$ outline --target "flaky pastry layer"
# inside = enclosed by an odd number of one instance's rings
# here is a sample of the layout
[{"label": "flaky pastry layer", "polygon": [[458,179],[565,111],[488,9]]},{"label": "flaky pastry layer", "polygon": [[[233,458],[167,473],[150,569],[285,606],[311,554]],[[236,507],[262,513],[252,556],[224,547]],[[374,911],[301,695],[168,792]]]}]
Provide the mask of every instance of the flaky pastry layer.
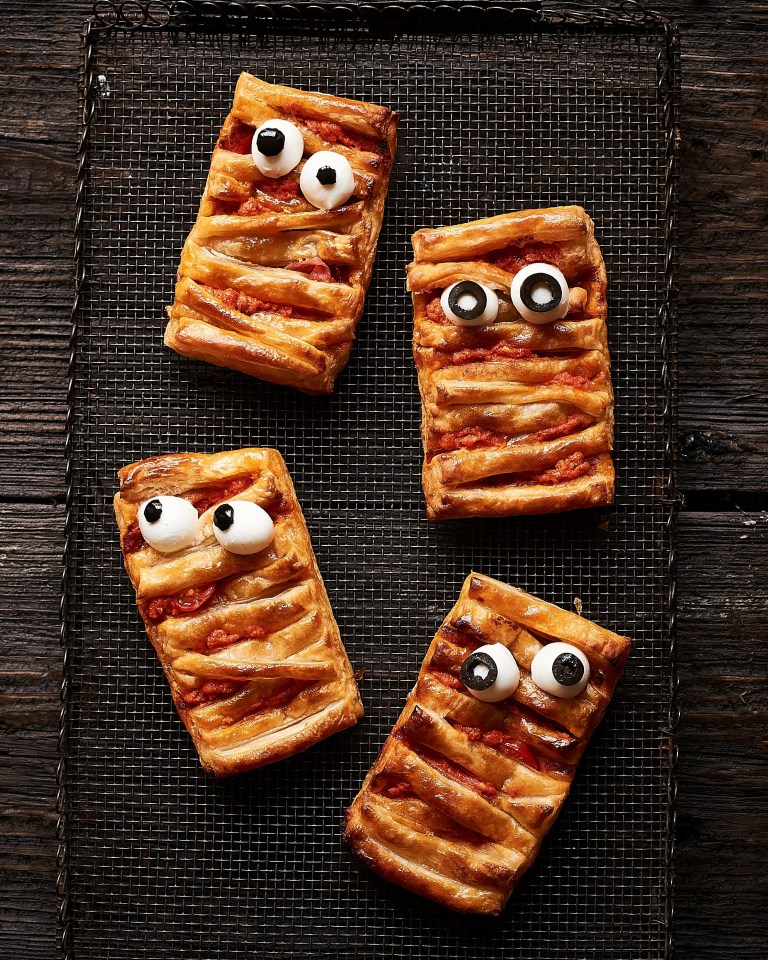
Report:
[{"label": "flaky pastry layer", "polygon": [[[414,312],[413,348],[422,400],[423,486],[430,520],[549,513],[612,503],[614,490],[613,446],[613,399],[606,328],[606,272],[591,220],[580,206],[517,212],[455,226],[420,230],[412,236],[415,258],[408,268],[408,287],[412,293]],[[570,289],[568,314],[561,320],[539,326],[525,321],[510,303],[509,290],[516,272],[533,262],[551,263],[563,272]],[[495,289],[502,301],[498,321],[482,327],[463,327],[449,321],[440,306],[440,295],[450,284],[470,279]]]},{"label": "flaky pastry layer", "polygon": [[[157,456],[120,469],[120,490],[113,500],[126,568],[135,589],[138,608],[169,683],[174,703],[196,746],[203,767],[219,777],[239,773],[288,757],[357,722],[363,713],[358,691],[311,545],[309,534],[285,463],[277,450],[252,448],[209,455],[192,453]],[[189,548],[171,554],[158,552],[144,542],[136,522],[141,503],[162,494],[190,499],[200,512],[197,539]],[[275,525],[273,543],[259,553],[240,557],[222,548],[212,533],[212,513],[220,501],[250,500],[268,511]]]},{"label": "flaky pastry layer", "polygon": [[[383,106],[270,84],[244,72],[237,82],[231,114],[226,118],[215,148],[197,220],[185,244],[179,268],[174,303],[169,307],[165,343],[178,353],[314,394],[331,393],[337,376],[346,365],[370,280],[396,145],[397,115]],[[297,183],[305,159],[320,150],[331,150],[348,158],[355,177],[355,193],[345,205],[328,211],[315,209],[302,196]],[[303,134],[305,153],[296,170],[274,180],[259,173],[250,152],[253,133],[265,121],[277,118],[293,122]]]},{"label": "flaky pastry layer", "polygon": [[[630,641],[576,615],[488,577],[474,573],[466,579],[458,599],[429,647],[416,683],[397,722],[348,811],[345,826],[345,842],[372,869],[389,880],[458,912],[497,914],[535,858],[543,839],[561,810],[584,749],[605,712],[629,652]],[[494,703],[481,702],[469,692],[459,678],[462,661],[479,645],[501,643],[513,653],[521,672],[520,686],[510,698]],[[591,675],[586,689],[572,700],[560,699],[541,690],[531,680],[530,667],[537,652],[550,641],[564,641],[578,648],[589,659]]]}]

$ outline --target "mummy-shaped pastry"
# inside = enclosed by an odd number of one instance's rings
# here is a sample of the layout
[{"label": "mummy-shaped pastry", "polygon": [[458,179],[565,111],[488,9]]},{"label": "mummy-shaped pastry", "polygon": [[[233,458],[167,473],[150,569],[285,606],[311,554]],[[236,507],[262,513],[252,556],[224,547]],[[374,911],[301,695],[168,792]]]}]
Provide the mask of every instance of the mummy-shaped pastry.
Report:
[{"label": "mummy-shaped pastry", "polygon": [[243,72],[238,80],[233,106],[218,139],[197,220],[184,246],[164,342],[178,353],[315,394],[329,393],[348,359],[370,279],[396,145],[397,115],[383,106],[272,85]]},{"label": "mummy-shaped pastry", "polygon": [[314,555],[309,536],[284,460],[275,449],[248,449],[211,455],[189,454],[159,456],[124,467],[119,473],[121,488],[114,501],[125,565],[135,589],[138,608],[169,683],[176,708],[192,736],[204,768],[220,776],[238,773],[290,756],[355,723],[363,713],[357,689]]},{"label": "mummy-shaped pastry", "polygon": [[498,914],[535,855],[567,796],[579,759],[606,710],[629,652],[630,640],[514,588],[479,574],[471,574],[428,650],[417,681],[394,728],[346,815],[345,839],[350,848],[381,876],[459,912]]},{"label": "mummy-shaped pastry", "polygon": [[418,231],[413,237],[415,259],[407,271],[414,308],[414,353],[422,398],[423,484],[430,519],[545,513],[612,503],[615,473],[610,454],[613,441],[613,399],[606,331],[606,272],[590,219],[581,207],[562,207],[513,213],[460,225]]}]

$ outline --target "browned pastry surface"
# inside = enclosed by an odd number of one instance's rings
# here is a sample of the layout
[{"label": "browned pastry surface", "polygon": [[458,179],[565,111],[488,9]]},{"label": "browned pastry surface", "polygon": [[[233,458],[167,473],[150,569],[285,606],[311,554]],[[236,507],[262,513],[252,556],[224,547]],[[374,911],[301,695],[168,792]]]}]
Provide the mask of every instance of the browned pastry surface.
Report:
[{"label": "browned pastry surface", "polygon": [[[407,269],[414,310],[414,353],[422,399],[423,483],[429,519],[547,513],[612,503],[615,474],[610,454],[613,442],[613,398],[606,330],[606,272],[592,222],[583,209],[575,206],[517,212],[459,225],[418,231],[413,237],[415,259]],[[534,262],[550,263],[564,273],[570,290],[567,315],[559,321],[541,325],[525,322],[509,300],[510,285],[517,271]],[[482,327],[459,326],[447,318],[440,304],[441,291],[461,280],[475,280],[499,292],[501,302],[498,321]]]},{"label": "browned pastry surface", "polygon": [[[331,393],[337,376],[347,363],[369,284],[396,145],[397,115],[382,106],[274,85],[243,72],[237,83],[232,110],[226,119],[216,145],[198,217],[184,247],[164,342],[179,353],[314,394]],[[328,211],[316,209],[300,194],[299,176],[306,157],[321,150],[330,150],[348,159],[355,177],[355,193],[345,205]],[[293,171],[274,179],[261,175],[250,154],[254,131],[267,119],[289,120],[299,128],[304,138],[305,157]]]},{"label": "browned pastry surface", "polygon": [[[524,871],[530,867],[542,841],[562,807],[582,753],[605,712],[630,649],[629,640],[508,585],[473,572],[465,581],[460,596],[429,647],[416,683],[401,714],[346,816],[345,841],[362,860],[385,878],[457,911],[485,914],[499,913]],[[460,677],[461,664],[479,645],[501,643],[513,653],[522,674],[515,694],[496,703],[481,702],[468,691]],[[564,641],[585,653],[591,668],[587,687],[573,699],[560,699],[534,685],[529,669],[537,652],[550,641]]]},{"label": "browned pastry surface", "polygon": [[[355,724],[363,712],[353,675],[313,552],[307,528],[285,463],[277,450],[255,448],[209,455],[189,454],[157,456],[120,469],[120,492],[113,498],[126,569],[135,588],[138,607],[168,681],[178,713],[191,734],[204,767],[220,777],[246,771],[300,752],[330,735]],[[173,553],[160,553],[143,541],[136,517],[142,502],[161,495],[190,499],[200,515],[197,539],[189,548]],[[212,510],[223,501],[251,500],[268,512],[276,527],[273,542],[261,552],[240,557],[222,548],[212,534]]]}]

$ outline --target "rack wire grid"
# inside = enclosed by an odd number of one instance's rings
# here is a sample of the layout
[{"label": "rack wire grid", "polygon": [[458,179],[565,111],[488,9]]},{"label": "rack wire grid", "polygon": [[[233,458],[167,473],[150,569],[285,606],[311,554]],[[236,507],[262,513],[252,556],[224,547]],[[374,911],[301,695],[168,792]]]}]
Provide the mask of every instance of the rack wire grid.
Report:
[{"label": "rack wire grid", "polygon": [[[62,724],[60,889],[63,955],[87,960],[170,958],[502,958],[658,960],[670,951],[673,638],[672,471],[675,33],[669,24],[628,4],[609,12],[562,6],[549,13],[508,4],[368,4],[357,7],[208,3],[202,13],[193,4],[98,3],[84,33],[84,105],[76,247],[78,278],[69,427],[69,516],[64,605],[65,676]],[[499,919],[457,916],[375,878],[341,847],[341,819],[401,708],[433,633],[473,568],[564,606],[634,638],[634,651],[610,712],[581,765],[569,800],[535,864]],[[595,221],[609,276],[609,325],[616,403],[616,504],[614,509],[535,518],[427,523],[420,487],[419,397],[411,354],[411,310],[404,273],[413,230],[536,206],[582,203]],[[121,464],[169,451],[273,445],[283,452],[296,484],[341,632],[360,683],[367,715],[358,726],[288,761],[220,783],[206,776],[177,715],[124,574],[111,502]],[[215,139],[242,69],[271,81],[387,104],[401,113],[400,141],[375,270],[351,362],[332,397],[314,398],[177,356],[162,346],[162,334],[182,243],[195,218]]]}]

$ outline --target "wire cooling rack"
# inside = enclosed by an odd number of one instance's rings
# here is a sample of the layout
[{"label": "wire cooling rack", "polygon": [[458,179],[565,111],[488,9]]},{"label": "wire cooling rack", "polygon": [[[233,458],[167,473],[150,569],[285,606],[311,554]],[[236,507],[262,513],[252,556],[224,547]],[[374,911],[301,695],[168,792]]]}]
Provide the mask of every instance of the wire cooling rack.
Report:
[{"label": "wire cooling rack", "polygon": [[[81,145],[76,248],[78,279],[68,439],[70,496],[64,599],[65,670],[60,781],[62,955],[84,960],[185,958],[501,958],[657,960],[670,952],[674,580],[672,538],[674,487],[670,455],[673,419],[674,112],[677,86],[676,36],[668,23],[627,3],[607,10],[566,5],[528,8],[515,3],[338,5],[99,2],[84,34],[84,131]],[[458,917],[376,879],[341,848],[341,817],[398,713],[430,639],[470,569],[480,570],[565,606],[635,638],[633,655],[608,717],[581,765],[571,797],[537,862],[499,920]],[[411,310],[404,281],[413,230],[527,207],[582,203],[595,221],[609,276],[609,323],[616,401],[617,503],[611,511],[492,522],[426,523],[420,487],[419,399],[410,351]],[[120,465],[157,452],[233,448],[245,445],[276,445],[292,471],[345,643],[360,680],[367,715],[359,726],[292,760],[222,783],[203,774],[139,619],[123,569],[110,503]],[[401,111],[400,144],[376,266],[353,357],[332,398],[312,398],[176,356],[162,346],[163,306],[170,301],[181,244],[195,217],[215,138],[242,68],[273,81],[380,102]]]}]

